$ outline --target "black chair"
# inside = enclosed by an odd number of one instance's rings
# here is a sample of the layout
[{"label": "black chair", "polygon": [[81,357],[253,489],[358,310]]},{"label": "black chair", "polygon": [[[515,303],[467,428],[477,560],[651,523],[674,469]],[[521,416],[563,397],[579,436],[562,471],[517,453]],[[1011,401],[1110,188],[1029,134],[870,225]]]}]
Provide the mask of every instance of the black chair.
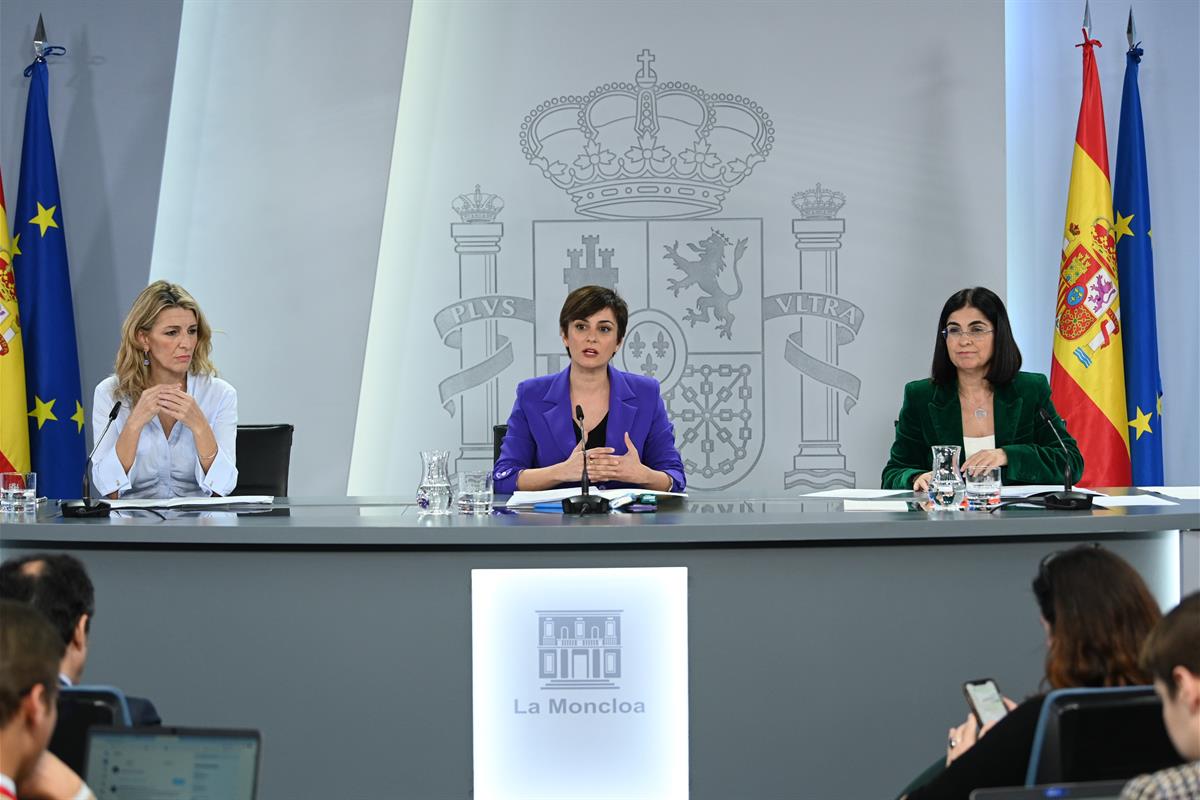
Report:
[{"label": "black chair", "polygon": [[239,425],[237,429],[236,455],[238,474],[238,483],[232,495],[264,495],[276,497],[286,497],[288,493],[289,468],[294,426],[289,424],[268,425]]},{"label": "black chair", "polygon": [[1047,696],[1039,717],[1026,778],[1026,786],[1068,782],[1120,780],[1184,763],[1170,742],[1163,723],[1161,703],[1152,686],[1056,690]]},{"label": "black chair", "polygon": [[127,727],[131,726],[131,716],[127,701],[121,690],[106,686],[59,687],[57,701],[58,719],[48,749],[79,775],[84,775],[88,730],[96,725]]},{"label": "black chair", "polygon": [[498,424],[493,426],[493,443],[494,455],[493,462],[498,461],[501,451],[502,443],[508,428],[507,424]]}]

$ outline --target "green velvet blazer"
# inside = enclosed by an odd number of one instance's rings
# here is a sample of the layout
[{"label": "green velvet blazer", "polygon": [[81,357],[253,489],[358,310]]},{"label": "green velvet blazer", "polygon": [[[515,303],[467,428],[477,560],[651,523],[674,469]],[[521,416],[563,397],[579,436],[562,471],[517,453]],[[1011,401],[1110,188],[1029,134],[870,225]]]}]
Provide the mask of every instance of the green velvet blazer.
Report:
[{"label": "green velvet blazer", "polygon": [[[1005,450],[1008,463],[1002,470],[1002,479],[1005,485],[1062,483],[1068,458],[1074,483],[1083,473],[1083,460],[1077,445],[1051,403],[1049,382],[1042,374],[1019,372],[1009,385],[995,388],[993,400],[995,439],[996,447]],[[928,378],[906,384],[894,442],[882,473],[881,486],[886,489],[910,489],[918,476],[930,470],[932,463],[931,446],[946,444],[963,446],[961,408],[956,384],[937,386]],[[1047,410],[1068,451],[1065,455],[1048,424],[1037,414],[1042,407]]]}]

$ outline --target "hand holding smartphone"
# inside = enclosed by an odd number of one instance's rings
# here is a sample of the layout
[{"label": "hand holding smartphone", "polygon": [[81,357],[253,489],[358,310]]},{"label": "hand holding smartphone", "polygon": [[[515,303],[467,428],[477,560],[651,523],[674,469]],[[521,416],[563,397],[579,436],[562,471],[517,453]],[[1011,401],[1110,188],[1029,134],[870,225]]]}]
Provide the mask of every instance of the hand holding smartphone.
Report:
[{"label": "hand holding smartphone", "polygon": [[1002,696],[995,681],[989,678],[968,681],[963,684],[963,689],[966,700],[981,727],[1004,717],[1008,712]]}]

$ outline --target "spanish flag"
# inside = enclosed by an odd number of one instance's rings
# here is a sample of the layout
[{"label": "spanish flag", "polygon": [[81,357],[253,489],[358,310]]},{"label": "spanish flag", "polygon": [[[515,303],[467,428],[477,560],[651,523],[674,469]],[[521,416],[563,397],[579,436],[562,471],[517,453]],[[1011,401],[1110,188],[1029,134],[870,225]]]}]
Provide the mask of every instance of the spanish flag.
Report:
[{"label": "spanish flag", "polygon": [[16,471],[25,472],[30,470],[30,452],[25,405],[25,373],[23,346],[19,321],[14,274],[11,264],[14,248],[9,232],[2,176],[0,176],[0,472]]},{"label": "spanish flag", "polygon": [[1111,188],[1102,98],[1094,51],[1101,43],[1090,38],[1085,26],[1083,47],[1083,91],[1073,156],[1058,287],[1051,378],[1052,400],[1080,447],[1085,464],[1080,486],[1128,486],[1132,482],[1125,402],[1123,350]]}]

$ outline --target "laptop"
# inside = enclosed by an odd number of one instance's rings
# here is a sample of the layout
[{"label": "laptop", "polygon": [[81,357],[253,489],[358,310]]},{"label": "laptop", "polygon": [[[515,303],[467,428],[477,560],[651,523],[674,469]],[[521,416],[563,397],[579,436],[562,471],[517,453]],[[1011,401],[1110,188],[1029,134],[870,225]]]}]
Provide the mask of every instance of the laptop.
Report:
[{"label": "laptop", "polygon": [[261,739],[259,731],[169,727],[131,728],[96,726],[89,729],[85,779],[98,800],[127,800],[131,798],[153,798],[157,800],[255,800],[256,795]]},{"label": "laptop", "polygon": [[991,788],[974,790],[970,795],[970,800],[1118,800],[1127,780],[1051,784],[1029,787]]}]

